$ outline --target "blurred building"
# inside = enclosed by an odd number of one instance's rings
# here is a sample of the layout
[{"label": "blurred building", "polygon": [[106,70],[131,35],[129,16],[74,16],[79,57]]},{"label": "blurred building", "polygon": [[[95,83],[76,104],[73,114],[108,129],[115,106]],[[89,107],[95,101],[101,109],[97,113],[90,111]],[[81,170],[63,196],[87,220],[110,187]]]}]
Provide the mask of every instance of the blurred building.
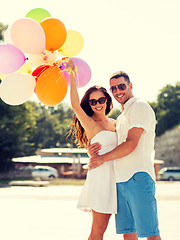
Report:
[{"label": "blurred building", "polygon": [[[15,164],[16,169],[17,168],[28,167],[32,167],[38,165],[44,165],[53,167],[57,169],[58,171],[59,177],[63,177],[64,178],[68,177],[77,178],[85,178],[87,173],[89,158],[87,154],[87,150],[85,149],[71,148],[51,148],[49,149],[43,149],[37,152],[37,155],[24,157],[14,158],[12,160]],[[164,162],[165,161],[155,159],[155,168],[156,176],[159,169],[160,171],[161,166]]]},{"label": "blurred building", "polygon": [[167,131],[163,134],[155,139],[155,151],[156,153],[155,158],[160,159],[162,159],[164,162],[162,166],[163,167],[180,167],[180,127],[177,127]]},{"label": "blurred building", "polygon": [[73,177],[82,178],[86,176],[86,172],[88,172],[82,167],[87,164],[89,160],[86,149],[70,148],[51,148],[49,149],[43,149],[39,151],[36,154],[38,155],[24,157],[14,158],[11,160],[15,163],[15,168],[19,168],[40,165],[44,165],[53,167],[57,169],[58,171],[59,177]]}]

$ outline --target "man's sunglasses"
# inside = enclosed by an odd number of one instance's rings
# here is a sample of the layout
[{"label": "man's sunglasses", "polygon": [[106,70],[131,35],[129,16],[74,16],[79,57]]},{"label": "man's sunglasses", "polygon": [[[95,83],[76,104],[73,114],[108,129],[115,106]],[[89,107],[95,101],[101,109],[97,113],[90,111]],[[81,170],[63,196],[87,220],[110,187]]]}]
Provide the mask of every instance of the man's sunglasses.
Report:
[{"label": "man's sunglasses", "polygon": [[110,89],[111,92],[114,93],[118,90],[117,89],[121,90],[125,90],[127,88],[126,84],[123,83],[115,86],[111,86]]},{"label": "man's sunglasses", "polygon": [[106,97],[102,97],[97,100],[95,99],[90,99],[89,101],[89,105],[94,106],[98,103],[100,104],[104,104],[106,101]]}]

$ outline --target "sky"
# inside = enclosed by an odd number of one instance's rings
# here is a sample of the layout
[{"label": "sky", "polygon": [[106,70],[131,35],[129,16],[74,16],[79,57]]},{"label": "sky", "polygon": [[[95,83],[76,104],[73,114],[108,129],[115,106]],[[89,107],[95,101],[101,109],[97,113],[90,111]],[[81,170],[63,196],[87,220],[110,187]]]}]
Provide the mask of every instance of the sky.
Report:
[{"label": "sky", "polygon": [[[155,101],[160,90],[167,84],[173,85],[180,80],[180,0],[82,0],[67,0],[69,1],[53,0],[48,1],[36,0],[27,1],[17,0],[13,1],[7,0],[1,5],[0,16],[0,22],[10,25],[15,21],[25,16],[32,8],[44,8],[50,13],[52,17],[57,18],[63,22],[67,30],[75,30],[81,33],[84,39],[84,46],[81,52],[75,56],[82,59],[87,62],[92,72],[92,76],[90,82],[85,86],[78,89],[80,98],[84,95],[85,91],[90,87],[94,85],[100,85],[109,89],[109,77],[115,72],[121,70],[127,72],[133,84],[133,90],[134,96],[142,98],[150,102]],[[63,102],[70,104],[69,90]],[[114,107],[118,108],[119,104],[114,101]]]}]

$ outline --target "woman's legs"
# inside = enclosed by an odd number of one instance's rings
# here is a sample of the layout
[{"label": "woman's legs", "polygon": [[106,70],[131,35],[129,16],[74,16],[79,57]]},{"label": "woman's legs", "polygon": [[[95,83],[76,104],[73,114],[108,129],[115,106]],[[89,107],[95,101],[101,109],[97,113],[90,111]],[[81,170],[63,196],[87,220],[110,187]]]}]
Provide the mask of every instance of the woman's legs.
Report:
[{"label": "woman's legs", "polygon": [[89,240],[103,240],[103,236],[105,232],[108,225],[111,214],[107,214],[96,212],[93,210],[92,211],[92,226],[90,235],[88,239]]}]

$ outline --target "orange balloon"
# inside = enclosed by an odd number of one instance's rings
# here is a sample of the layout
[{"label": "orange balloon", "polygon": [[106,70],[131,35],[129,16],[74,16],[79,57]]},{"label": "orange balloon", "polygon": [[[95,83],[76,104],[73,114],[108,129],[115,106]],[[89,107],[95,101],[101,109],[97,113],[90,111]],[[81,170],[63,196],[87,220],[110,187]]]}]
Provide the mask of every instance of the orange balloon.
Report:
[{"label": "orange balloon", "polygon": [[48,106],[54,106],[58,104],[63,100],[66,95],[68,86],[66,78],[63,73],[59,68],[60,67],[53,66],[51,66],[41,74],[38,79],[36,86],[36,94],[41,103],[42,103]]},{"label": "orange balloon", "polygon": [[46,50],[50,51],[54,51],[60,48],[64,43],[66,39],[67,33],[65,26],[59,19],[54,18],[50,17],[51,18],[47,18],[40,23],[42,28],[43,28],[45,33],[46,39]]}]

